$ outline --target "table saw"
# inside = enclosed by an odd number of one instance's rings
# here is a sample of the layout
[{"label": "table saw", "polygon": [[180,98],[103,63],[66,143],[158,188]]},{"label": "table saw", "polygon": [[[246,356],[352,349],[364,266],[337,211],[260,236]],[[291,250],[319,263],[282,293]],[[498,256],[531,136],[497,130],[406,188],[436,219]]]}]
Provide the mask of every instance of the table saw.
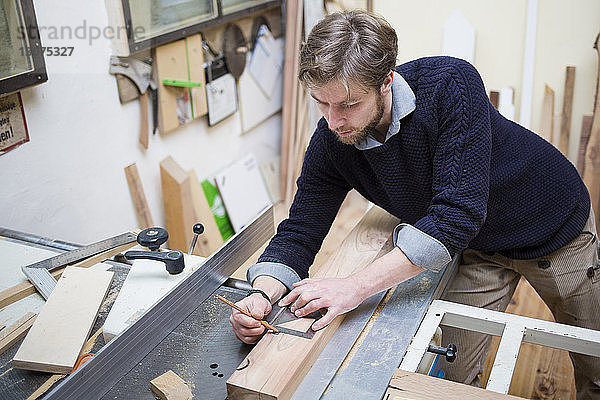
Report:
[{"label": "table saw", "polygon": [[[46,399],[93,398],[112,399],[119,398],[154,399],[149,382],[169,369],[187,382],[196,398],[221,400],[227,397],[226,382],[253,347],[238,341],[232,333],[229,318],[231,309],[216,299],[220,295],[235,302],[245,296],[248,283],[227,278],[274,233],[273,215],[270,208],[227,242],[197,270],[162,298],[130,327],[106,344],[101,337],[93,348],[95,355],[75,372],[55,384],[45,395]],[[293,399],[345,399],[349,393],[360,399],[382,399],[390,381],[431,302],[440,297],[453,272],[453,263],[439,273],[426,272],[400,285],[383,301],[385,293],[373,296],[347,315],[294,393]],[[13,369],[10,362],[18,347],[18,343],[0,356],[0,399],[26,398],[49,378],[52,374]],[[34,234],[17,239],[3,238],[0,243],[8,261],[22,265],[77,246],[55,241],[41,244]],[[102,326],[130,268],[127,263],[110,261],[104,265],[116,274],[114,281],[96,322],[93,332]],[[37,294],[0,310],[0,321],[10,319],[9,312],[21,315],[25,306],[36,312],[44,302]]]}]

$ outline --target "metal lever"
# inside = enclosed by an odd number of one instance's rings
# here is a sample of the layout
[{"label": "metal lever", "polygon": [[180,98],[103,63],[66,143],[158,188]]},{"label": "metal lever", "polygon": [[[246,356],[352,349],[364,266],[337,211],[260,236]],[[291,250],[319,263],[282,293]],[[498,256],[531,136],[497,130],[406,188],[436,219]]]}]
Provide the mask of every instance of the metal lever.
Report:
[{"label": "metal lever", "polygon": [[177,250],[162,252],[158,251],[161,245],[165,243],[169,237],[168,233],[164,228],[156,227],[151,227],[140,232],[137,237],[137,241],[141,246],[148,247],[151,251],[128,251],[123,255],[127,260],[142,259],[146,259],[164,262],[168,272],[173,275],[181,273],[185,267],[184,260],[184,256],[182,252]]},{"label": "metal lever", "polygon": [[182,252],[177,250],[165,252],[151,251],[129,251],[124,254],[125,258],[129,260],[140,259],[149,259],[164,262],[169,273],[173,275],[181,273],[185,267],[184,262],[184,256]]},{"label": "metal lever", "polygon": [[188,253],[190,255],[192,255],[192,253],[196,244],[198,237],[198,236],[204,232],[204,228],[202,224],[198,223],[193,226],[193,229],[194,234]]},{"label": "metal lever", "polygon": [[140,245],[144,247],[148,247],[151,251],[155,251],[159,249],[159,247],[167,241],[169,237],[168,232],[164,228],[158,227],[152,227],[143,230],[139,233],[136,240]]},{"label": "metal lever", "polygon": [[454,344],[450,344],[446,347],[443,347],[431,345],[430,344],[427,350],[427,351],[433,353],[443,355],[446,357],[446,361],[450,362],[451,364],[456,358],[457,349]]}]

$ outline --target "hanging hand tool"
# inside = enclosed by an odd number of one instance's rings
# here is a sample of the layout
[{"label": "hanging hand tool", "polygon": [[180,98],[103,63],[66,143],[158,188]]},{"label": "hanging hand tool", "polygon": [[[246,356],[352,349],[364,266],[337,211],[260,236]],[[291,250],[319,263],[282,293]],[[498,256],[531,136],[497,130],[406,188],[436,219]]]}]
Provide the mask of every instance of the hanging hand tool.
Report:
[{"label": "hanging hand tool", "polygon": [[149,96],[151,97],[153,125],[152,132],[155,133],[158,127],[158,106],[157,85],[152,79],[152,67],[151,62],[145,62],[133,57],[125,57],[111,56],[110,61],[109,73],[116,75],[123,75],[132,81],[138,89],[140,94],[141,122],[139,141],[147,150],[148,146],[148,114],[147,110],[148,106]]}]

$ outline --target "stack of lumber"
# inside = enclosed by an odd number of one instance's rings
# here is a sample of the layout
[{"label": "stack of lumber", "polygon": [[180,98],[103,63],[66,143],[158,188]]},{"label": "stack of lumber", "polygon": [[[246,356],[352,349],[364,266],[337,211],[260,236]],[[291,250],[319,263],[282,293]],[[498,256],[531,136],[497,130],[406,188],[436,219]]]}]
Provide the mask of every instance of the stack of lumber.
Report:
[{"label": "stack of lumber", "polygon": [[296,191],[295,182],[299,175],[306,148],[310,138],[311,128],[308,124],[308,106],[306,89],[302,87],[297,78],[299,69],[299,56],[300,44],[303,39],[303,14],[304,0],[291,0],[287,2],[286,21],[286,42],[284,63],[283,88],[281,161],[281,197],[285,204],[290,204]]},{"label": "stack of lumber", "polygon": [[590,193],[592,204],[594,208],[596,219],[596,225],[599,226],[600,204],[600,101],[599,97],[600,91],[600,33],[596,38],[594,47],[599,54],[598,68],[599,68],[596,85],[596,91],[593,116],[589,138],[589,142],[585,152],[584,175],[584,180]]}]

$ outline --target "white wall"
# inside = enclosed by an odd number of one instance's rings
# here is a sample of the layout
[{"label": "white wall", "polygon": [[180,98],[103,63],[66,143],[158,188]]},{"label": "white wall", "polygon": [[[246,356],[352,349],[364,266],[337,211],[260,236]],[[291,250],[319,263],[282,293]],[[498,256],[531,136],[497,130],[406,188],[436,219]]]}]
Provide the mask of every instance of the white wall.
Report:
[{"label": "white wall", "polygon": [[[443,25],[455,10],[460,10],[475,28],[476,36],[474,64],[482,75],[487,90],[498,90],[504,87],[511,87],[515,89],[516,122],[519,120],[527,5],[527,0],[398,0],[393,1],[381,0],[374,2],[374,11],[384,16],[396,30],[399,37],[399,63],[423,56],[441,54]],[[531,126],[532,131],[539,132],[544,87],[546,83],[555,90],[555,115],[561,113],[565,71],[567,65],[577,66],[570,139],[569,158],[575,163],[583,114],[592,114],[597,72],[597,52],[591,47],[600,28],[600,1],[596,0],[539,0],[534,85]],[[365,7],[356,2],[352,6]]]},{"label": "white wall", "polygon": [[[138,144],[140,111],[138,101],[120,105],[114,77],[108,74],[108,62],[111,52],[109,39],[103,38],[93,40],[91,46],[87,41],[74,38],[61,40],[49,36],[52,32],[48,29],[41,32],[43,46],[75,46],[73,57],[46,57],[49,79],[47,83],[21,91],[31,141],[0,157],[0,226],[82,244],[93,242],[138,227],[123,168],[136,161],[155,224],[165,225],[160,182],[159,162],[169,154],[186,169],[194,169],[201,178],[210,175],[247,153],[253,153],[261,164],[280,154],[280,114],[275,115],[250,132],[240,136],[241,126],[238,113],[213,128],[208,128],[205,116],[170,134],[150,136],[149,150],[143,150]],[[59,3],[36,0],[35,5],[39,27],[82,26],[107,27],[107,15],[103,1],[64,0]]]}]

